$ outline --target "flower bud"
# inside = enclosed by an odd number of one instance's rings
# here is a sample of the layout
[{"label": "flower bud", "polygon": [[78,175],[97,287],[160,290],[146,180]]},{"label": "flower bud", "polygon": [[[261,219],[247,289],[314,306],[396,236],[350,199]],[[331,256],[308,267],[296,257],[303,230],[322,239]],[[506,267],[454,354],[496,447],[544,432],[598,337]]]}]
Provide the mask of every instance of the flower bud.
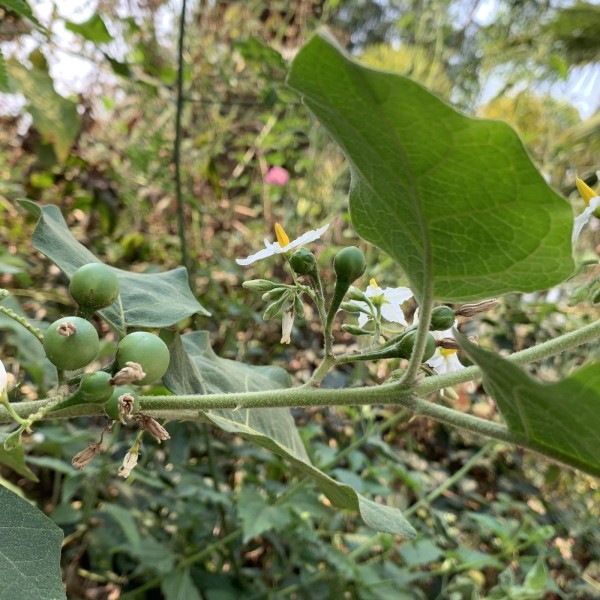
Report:
[{"label": "flower bud", "polygon": [[455,320],[455,314],[451,307],[445,306],[437,306],[432,311],[430,327],[431,331],[443,331],[453,327]]},{"label": "flower bud", "polygon": [[353,302],[342,302],[340,305],[340,309],[345,311],[346,312],[354,314],[362,313],[363,312],[367,312],[362,307]]},{"label": "flower bud", "polygon": [[267,301],[273,301],[278,299],[290,289],[287,287],[278,287],[270,291],[266,292],[262,295],[262,300],[266,302]]},{"label": "flower bud", "polygon": [[266,292],[272,290],[279,285],[269,280],[263,279],[255,279],[243,282],[242,286],[247,289],[258,292]]},{"label": "flower bud", "polygon": [[358,288],[354,286],[350,286],[347,293],[347,297],[351,300],[366,302],[366,296],[364,292]]},{"label": "flower bud", "polygon": [[363,329],[357,326],[355,326],[347,324],[343,324],[341,327],[342,330],[353,335],[358,335],[356,336],[371,334],[372,332]]},{"label": "flower bud", "polygon": [[348,285],[362,276],[366,269],[366,260],[363,252],[358,248],[354,246],[348,246],[339,251],[334,258],[333,264],[337,279],[348,284]]},{"label": "flower bud", "polygon": [[290,265],[296,274],[301,275],[306,275],[312,272],[316,266],[316,260],[314,254],[305,248],[301,248],[292,255],[289,260]]},{"label": "flower bud", "polygon": [[293,325],[295,315],[293,310],[288,310],[283,313],[282,320],[282,335],[280,343],[285,344],[291,344],[291,333]]},{"label": "flower bud", "polygon": [[265,311],[262,318],[266,321],[271,319],[277,315],[280,311],[284,310],[284,306],[291,300],[288,293],[283,295],[277,300],[268,306]]}]

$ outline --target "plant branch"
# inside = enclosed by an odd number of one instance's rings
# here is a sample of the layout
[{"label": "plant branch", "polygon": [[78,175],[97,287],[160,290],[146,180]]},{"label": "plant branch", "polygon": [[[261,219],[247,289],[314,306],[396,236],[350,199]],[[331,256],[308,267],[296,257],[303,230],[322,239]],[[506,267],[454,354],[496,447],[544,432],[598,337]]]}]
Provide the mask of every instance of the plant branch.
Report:
[{"label": "plant branch", "polygon": [[195,279],[193,275],[190,271],[190,260],[187,247],[185,220],[185,202],[183,197],[181,181],[181,125],[183,109],[183,85],[184,65],[183,52],[185,33],[186,0],[182,0],[179,28],[178,54],[177,92],[176,109],[175,130],[174,153],[175,179],[175,188],[177,208],[178,233],[183,267],[187,269],[190,286],[192,293],[195,293]]}]

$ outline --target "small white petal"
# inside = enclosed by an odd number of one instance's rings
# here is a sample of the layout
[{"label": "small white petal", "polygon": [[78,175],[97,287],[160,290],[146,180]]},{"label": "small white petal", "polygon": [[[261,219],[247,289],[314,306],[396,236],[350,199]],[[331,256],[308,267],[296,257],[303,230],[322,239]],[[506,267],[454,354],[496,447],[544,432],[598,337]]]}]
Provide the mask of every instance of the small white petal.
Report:
[{"label": "small white petal", "polygon": [[328,224],[319,229],[307,232],[284,247],[281,247],[278,242],[272,243],[265,239],[264,241],[265,247],[264,249],[243,259],[236,259],[236,263],[242,266],[246,266],[264,258],[277,254],[281,254],[297,247],[318,239],[322,236],[330,225]]},{"label": "small white petal", "polygon": [[298,238],[292,241],[286,246],[282,250],[282,252],[287,252],[287,251],[318,239],[326,232],[329,227],[329,223],[319,229],[309,231],[303,234]]},{"label": "small white petal", "polygon": [[388,321],[398,323],[403,325],[407,325],[407,322],[405,318],[402,310],[399,304],[394,304],[388,303],[381,306],[381,315]]},{"label": "small white petal", "polygon": [[582,213],[575,218],[574,221],[572,236],[572,245],[576,245],[575,244],[583,228],[589,221],[592,215],[600,206],[600,197],[595,197],[590,200],[589,204]]},{"label": "small white petal", "polygon": [[2,361],[0,359],[0,396],[2,396],[7,390],[8,384],[8,380],[7,373],[4,366]]},{"label": "small white petal", "polygon": [[459,371],[466,368],[459,360],[456,353],[453,353],[445,357],[446,363],[446,372],[451,373],[449,372],[454,372]]},{"label": "small white petal", "polygon": [[446,372],[446,365],[443,357],[440,352],[438,347],[432,357],[426,361],[426,364],[432,368],[437,374],[441,375]]},{"label": "small white petal", "polygon": [[366,314],[361,312],[358,316],[358,326],[362,328],[370,319],[370,317]]},{"label": "small white petal", "polygon": [[401,304],[413,297],[413,293],[410,289],[406,287],[391,288],[387,287],[389,288],[384,288],[383,293],[384,296],[389,302],[394,303]]}]

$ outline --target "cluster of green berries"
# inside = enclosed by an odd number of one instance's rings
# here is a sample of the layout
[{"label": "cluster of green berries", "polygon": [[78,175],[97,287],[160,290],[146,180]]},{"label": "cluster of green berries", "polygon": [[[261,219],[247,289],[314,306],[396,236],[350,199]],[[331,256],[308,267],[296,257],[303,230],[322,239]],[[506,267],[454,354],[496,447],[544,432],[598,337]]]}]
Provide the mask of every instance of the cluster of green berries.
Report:
[{"label": "cluster of green berries", "polygon": [[[155,382],[166,373],[170,360],[169,347],[157,336],[148,332],[135,332],[124,336],[118,344],[115,360],[108,371],[101,370],[84,374],[75,393],[69,400],[73,403],[85,402],[103,404],[106,413],[114,420],[118,419],[118,399],[124,394],[130,394],[135,400],[132,413],[136,412],[137,397],[131,388],[117,386],[113,376],[132,363],[139,365],[144,377],[135,381],[136,386]],[[44,335],[44,347],[48,360],[60,370],[72,371],[84,368],[94,360],[99,353],[100,341],[96,328],[86,319],[79,316],[66,316],[52,323]],[[114,303],[119,296],[119,279],[111,268],[101,263],[89,263],[79,268],[72,277],[69,289],[72,297],[80,307],[80,314],[89,315]]]}]

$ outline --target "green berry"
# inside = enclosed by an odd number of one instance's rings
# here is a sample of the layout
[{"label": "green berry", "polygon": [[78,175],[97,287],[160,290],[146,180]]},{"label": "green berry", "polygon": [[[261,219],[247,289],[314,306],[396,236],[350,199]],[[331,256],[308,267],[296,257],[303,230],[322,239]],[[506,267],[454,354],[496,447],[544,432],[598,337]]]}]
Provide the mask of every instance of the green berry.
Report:
[{"label": "green berry", "polygon": [[294,253],[289,260],[290,265],[296,274],[301,275],[306,275],[312,272],[316,265],[316,260],[314,254],[305,248],[302,248]]},{"label": "green berry", "polygon": [[[96,358],[99,350],[99,337],[93,325],[81,317],[64,317],[51,324],[45,334],[43,343],[47,358],[58,368],[64,370],[75,370],[85,367]],[[70,335],[62,335],[59,330],[70,329],[69,323],[75,331]]]},{"label": "green berry", "polygon": [[438,306],[433,309],[431,319],[430,329],[433,331],[443,331],[453,327],[455,320],[455,315],[453,309],[447,306]]},{"label": "green berry", "polygon": [[109,267],[101,263],[89,263],[79,268],[72,276],[69,289],[72,296],[79,306],[95,310],[107,307],[113,303],[117,298],[119,294],[119,281],[115,272]]},{"label": "green berry", "polygon": [[348,246],[336,254],[333,263],[335,272],[338,280],[349,283],[353,282],[361,276],[366,271],[366,260],[363,252],[358,248],[354,246]]},{"label": "green berry", "polygon": [[115,388],[109,382],[112,376],[108,373],[103,371],[97,371],[92,373],[88,373],[84,375],[80,383],[79,392],[83,401],[91,403],[104,403],[110,398]]},{"label": "green berry", "polygon": [[131,388],[124,386],[115,388],[111,396],[106,402],[104,406],[105,413],[113,420],[120,420],[119,409],[119,398],[125,394],[129,394],[134,397],[134,402],[132,414],[136,413],[139,409],[139,400],[137,396]]},{"label": "green berry", "polygon": [[130,361],[140,364],[146,375],[138,384],[143,385],[151,383],[161,378],[166,372],[168,368],[170,360],[170,354],[167,345],[156,335],[146,332],[136,332],[127,335],[119,343],[116,357],[118,370],[122,369]]},{"label": "green berry", "polygon": [[[402,337],[398,345],[398,357],[407,359],[411,356],[416,339],[417,331],[413,330]],[[435,352],[436,348],[436,339],[430,334],[428,334],[424,353],[422,358],[422,362],[429,360]]]}]

